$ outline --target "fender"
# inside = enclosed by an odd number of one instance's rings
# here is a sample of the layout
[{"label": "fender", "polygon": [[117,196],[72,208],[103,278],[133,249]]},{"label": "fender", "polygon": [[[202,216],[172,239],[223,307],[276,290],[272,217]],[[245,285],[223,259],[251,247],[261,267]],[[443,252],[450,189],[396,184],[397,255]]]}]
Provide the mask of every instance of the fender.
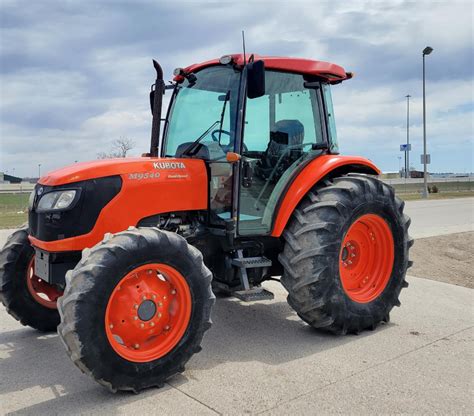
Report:
[{"label": "fender", "polygon": [[324,155],[316,158],[300,171],[298,175],[293,181],[280,201],[278,210],[276,214],[272,231],[271,236],[276,237],[280,237],[284,230],[288,221],[294,210],[305,195],[309,192],[311,188],[328,175],[333,176],[338,176],[352,172],[371,174],[377,175],[381,172],[372,161],[362,157],[352,156],[330,155]]}]

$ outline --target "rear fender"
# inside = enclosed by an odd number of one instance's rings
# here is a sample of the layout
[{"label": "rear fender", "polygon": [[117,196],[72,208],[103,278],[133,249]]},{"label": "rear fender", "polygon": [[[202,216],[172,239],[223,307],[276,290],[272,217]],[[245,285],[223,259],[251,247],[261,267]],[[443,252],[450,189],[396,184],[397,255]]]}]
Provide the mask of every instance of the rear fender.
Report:
[{"label": "rear fender", "polygon": [[271,235],[274,237],[280,237],[288,221],[294,210],[302,199],[317,183],[326,178],[340,176],[349,173],[363,173],[377,175],[381,173],[374,163],[366,158],[354,156],[326,155],[318,157],[312,161],[300,172],[287,189],[280,201],[277,210]]}]

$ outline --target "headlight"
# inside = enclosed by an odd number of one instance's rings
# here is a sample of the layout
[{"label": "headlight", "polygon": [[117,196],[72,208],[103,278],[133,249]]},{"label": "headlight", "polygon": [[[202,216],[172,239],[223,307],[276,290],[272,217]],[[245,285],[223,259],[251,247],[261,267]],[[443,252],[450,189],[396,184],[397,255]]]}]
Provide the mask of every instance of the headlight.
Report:
[{"label": "headlight", "polygon": [[76,196],[76,190],[68,190],[62,191],[50,192],[43,195],[39,201],[37,208],[37,212],[55,210],[60,210],[68,208],[74,201]]}]

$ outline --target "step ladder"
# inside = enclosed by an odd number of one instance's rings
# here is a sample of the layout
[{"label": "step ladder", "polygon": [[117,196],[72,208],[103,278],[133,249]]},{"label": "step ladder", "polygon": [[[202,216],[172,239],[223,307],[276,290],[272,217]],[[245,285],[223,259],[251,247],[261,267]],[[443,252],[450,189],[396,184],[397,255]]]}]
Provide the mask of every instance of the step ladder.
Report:
[{"label": "step ladder", "polygon": [[246,302],[266,300],[271,300],[275,297],[273,293],[261,287],[250,287],[248,278],[247,269],[256,268],[263,268],[262,273],[265,273],[266,271],[272,264],[271,260],[265,257],[244,257],[242,248],[236,251],[236,257],[231,260],[231,264],[238,269],[242,290],[233,291],[231,294],[241,300]]}]

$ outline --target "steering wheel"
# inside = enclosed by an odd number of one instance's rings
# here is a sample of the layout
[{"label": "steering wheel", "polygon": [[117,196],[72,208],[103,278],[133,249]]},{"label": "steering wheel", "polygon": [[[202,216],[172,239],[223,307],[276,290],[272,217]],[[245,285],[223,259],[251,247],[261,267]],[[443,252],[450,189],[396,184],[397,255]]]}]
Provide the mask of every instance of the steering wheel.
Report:
[{"label": "steering wheel", "polygon": [[219,143],[220,145],[220,137],[216,136],[219,134],[219,135],[223,134],[229,136],[229,137],[231,136],[230,132],[227,131],[222,129],[215,129],[217,130],[213,130],[211,134],[212,140]]},{"label": "steering wheel", "polygon": [[[213,141],[218,142],[221,147],[224,151],[225,152],[233,151],[233,143],[231,143],[227,145],[222,145],[219,141],[218,133],[219,134],[223,134],[228,136],[231,137],[231,133],[227,131],[222,129],[217,129],[213,131],[212,130],[211,136]],[[248,150],[247,146],[243,143],[242,150],[243,152],[247,152]]]}]

